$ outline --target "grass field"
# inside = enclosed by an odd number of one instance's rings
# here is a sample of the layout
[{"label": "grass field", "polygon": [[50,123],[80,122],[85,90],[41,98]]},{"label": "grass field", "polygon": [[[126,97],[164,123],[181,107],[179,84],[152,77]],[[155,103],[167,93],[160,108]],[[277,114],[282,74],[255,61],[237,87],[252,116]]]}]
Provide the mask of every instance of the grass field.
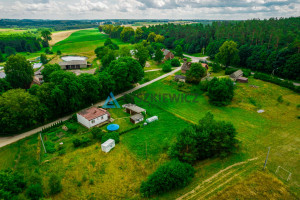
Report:
[{"label": "grass field", "polygon": [[[241,141],[242,146],[240,152],[226,159],[222,160],[217,159],[198,163],[197,168],[201,173],[196,175],[195,182],[183,190],[163,196],[165,199],[176,198],[179,194],[183,194],[191,190],[202,180],[212,175],[225,167],[229,166],[234,163],[243,161],[250,158],[259,157],[259,162],[252,162],[243,166],[249,171],[241,172],[241,177],[258,168],[263,166],[263,160],[267,151],[267,147],[271,146],[271,151],[269,159],[268,168],[274,174],[279,165],[292,172],[292,179],[286,182],[291,190],[299,195],[297,188],[298,188],[300,176],[299,169],[299,159],[295,159],[299,153],[299,134],[300,126],[298,117],[300,109],[296,107],[300,102],[300,97],[295,93],[287,89],[279,87],[279,86],[250,78],[248,84],[237,84],[234,99],[230,106],[220,108],[210,105],[205,95],[200,95],[197,99],[198,103],[180,102],[181,103],[171,102],[166,103],[160,102],[154,103],[162,109],[178,116],[193,123],[197,123],[208,111],[212,112],[217,120],[231,121],[237,129],[238,134],[237,138]],[[182,94],[172,82],[172,78],[167,78],[161,82],[157,82],[147,87],[142,89],[141,93],[155,93]],[[279,96],[283,96],[284,102],[280,104],[277,100]],[[256,111],[261,108],[266,112],[259,115]],[[258,88],[249,87],[255,84]]]},{"label": "grass field", "polygon": [[20,29],[4,28],[0,28],[0,35],[5,35],[18,34],[26,32],[37,31],[37,29]]}]

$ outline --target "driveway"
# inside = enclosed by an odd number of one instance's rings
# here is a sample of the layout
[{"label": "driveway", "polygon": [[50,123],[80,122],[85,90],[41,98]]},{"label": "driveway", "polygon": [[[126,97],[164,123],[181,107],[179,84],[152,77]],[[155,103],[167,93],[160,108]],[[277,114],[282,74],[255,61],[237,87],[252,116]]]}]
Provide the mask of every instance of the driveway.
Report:
[{"label": "driveway", "polygon": [[[55,121],[39,127],[29,131],[23,133],[18,135],[5,137],[0,137],[0,148],[15,142],[39,132],[44,128],[51,126],[51,125],[61,121],[65,121],[71,118],[73,114],[58,119]],[[146,83],[139,85],[132,89],[122,93],[115,96],[116,99],[120,98],[126,94],[131,93],[139,89],[147,86],[153,83],[169,76],[177,72],[182,68],[179,67],[174,70],[161,76]],[[102,106],[105,102],[105,100],[93,105],[94,106]]]},{"label": "driveway", "polygon": [[186,57],[188,57],[192,59],[192,62],[197,62],[201,61],[212,62],[208,60],[208,56],[203,57],[199,57],[191,56],[186,54],[182,54]]}]

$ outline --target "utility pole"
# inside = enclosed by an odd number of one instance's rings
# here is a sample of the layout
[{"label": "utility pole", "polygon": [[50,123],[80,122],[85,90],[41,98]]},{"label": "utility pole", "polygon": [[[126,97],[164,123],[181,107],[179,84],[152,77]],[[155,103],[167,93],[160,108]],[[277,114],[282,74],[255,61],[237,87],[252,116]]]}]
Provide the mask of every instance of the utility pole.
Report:
[{"label": "utility pole", "polygon": [[268,147],[268,151],[264,165],[263,169],[264,171],[267,163],[267,162],[270,150],[270,147]]}]

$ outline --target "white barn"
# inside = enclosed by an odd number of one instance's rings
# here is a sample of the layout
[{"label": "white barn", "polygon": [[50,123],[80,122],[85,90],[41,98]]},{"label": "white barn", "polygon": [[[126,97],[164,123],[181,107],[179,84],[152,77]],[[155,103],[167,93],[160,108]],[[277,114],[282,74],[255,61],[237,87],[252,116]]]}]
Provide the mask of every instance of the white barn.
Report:
[{"label": "white barn", "polygon": [[110,115],[109,112],[102,108],[99,108],[93,107],[88,109],[87,109],[77,113],[77,119],[79,123],[87,127],[88,128],[90,128],[97,125],[107,121],[110,119]]},{"label": "white barn", "polygon": [[107,153],[113,148],[115,147],[115,140],[111,139],[108,140],[102,144],[101,145],[102,152],[103,151]]}]

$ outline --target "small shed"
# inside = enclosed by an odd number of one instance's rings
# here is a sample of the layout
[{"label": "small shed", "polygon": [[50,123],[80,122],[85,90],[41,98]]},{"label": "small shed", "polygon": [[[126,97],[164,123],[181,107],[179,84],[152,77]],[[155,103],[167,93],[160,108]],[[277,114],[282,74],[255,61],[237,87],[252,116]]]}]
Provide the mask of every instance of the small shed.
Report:
[{"label": "small shed", "polygon": [[186,76],[180,75],[175,75],[174,80],[176,81],[185,82],[186,80]]},{"label": "small shed", "polygon": [[243,71],[241,70],[237,70],[237,71],[231,74],[230,77],[231,78],[235,80],[238,78],[243,76]]},{"label": "small shed", "polygon": [[143,121],[144,120],[144,116],[141,114],[136,114],[130,117],[130,121],[134,124],[136,124]]},{"label": "small shed", "polygon": [[201,63],[202,67],[206,68],[207,71],[209,68],[207,63]]},{"label": "small shed", "polygon": [[152,116],[154,117],[151,117],[147,119],[146,120],[147,123],[150,123],[158,120],[158,117],[156,116]]},{"label": "small shed", "polygon": [[187,59],[185,58],[183,58],[184,63],[182,64],[181,68],[181,72],[184,73],[185,73],[189,70],[190,70],[191,65],[192,63],[191,62],[187,62]]},{"label": "small shed", "polygon": [[240,77],[236,79],[237,82],[244,83],[248,83],[248,78],[244,77]]},{"label": "small shed", "polygon": [[143,112],[146,112],[146,110],[134,104],[125,104],[121,106],[126,109],[124,110],[131,115],[139,114]]},{"label": "small shed", "polygon": [[108,140],[102,144],[101,143],[101,147],[102,151],[108,153],[111,149],[115,147],[115,140],[111,139]]}]

